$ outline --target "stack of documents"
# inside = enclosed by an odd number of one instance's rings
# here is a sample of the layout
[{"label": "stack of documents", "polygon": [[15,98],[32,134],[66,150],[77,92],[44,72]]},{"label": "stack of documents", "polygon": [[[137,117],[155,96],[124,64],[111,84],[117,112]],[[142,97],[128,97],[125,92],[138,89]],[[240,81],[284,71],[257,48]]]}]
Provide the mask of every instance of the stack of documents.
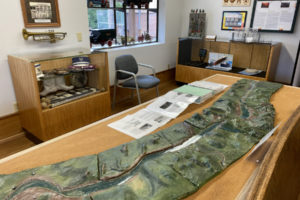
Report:
[{"label": "stack of documents", "polygon": [[119,120],[108,125],[108,126],[135,138],[139,138],[144,136],[164,125],[172,119],[176,118],[181,113],[192,103],[201,103],[216,94],[224,90],[228,85],[218,84],[214,83],[205,81],[197,81],[187,85],[185,85],[169,92],[166,94],[158,98],[152,103],[145,108],[131,115],[129,115]]}]

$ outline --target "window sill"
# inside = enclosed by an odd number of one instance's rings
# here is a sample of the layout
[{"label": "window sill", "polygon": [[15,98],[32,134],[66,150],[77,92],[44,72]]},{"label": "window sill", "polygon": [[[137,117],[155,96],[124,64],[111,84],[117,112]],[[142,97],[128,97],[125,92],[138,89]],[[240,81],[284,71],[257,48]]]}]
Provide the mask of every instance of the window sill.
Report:
[{"label": "window sill", "polygon": [[126,46],[111,48],[91,48],[91,51],[94,52],[110,52],[124,50],[139,48],[141,48],[155,46],[166,44],[163,42],[152,42],[154,43],[142,44],[138,45]]}]

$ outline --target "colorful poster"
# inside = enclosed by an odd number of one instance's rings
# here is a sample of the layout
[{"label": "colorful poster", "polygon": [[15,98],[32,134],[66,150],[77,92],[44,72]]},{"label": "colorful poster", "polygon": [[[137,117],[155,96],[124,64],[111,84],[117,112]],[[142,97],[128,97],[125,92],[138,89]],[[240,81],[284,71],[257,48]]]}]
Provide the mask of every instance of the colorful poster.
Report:
[{"label": "colorful poster", "polygon": [[232,30],[241,29],[245,28],[246,23],[247,11],[223,11],[222,25],[221,29],[224,30]]},{"label": "colorful poster", "polygon": [[238,7],[238,6],[243,7],[250,6],[251,2],[251,0],[223,0],[223,6],[231,6],[229,7],[233,6]]}]

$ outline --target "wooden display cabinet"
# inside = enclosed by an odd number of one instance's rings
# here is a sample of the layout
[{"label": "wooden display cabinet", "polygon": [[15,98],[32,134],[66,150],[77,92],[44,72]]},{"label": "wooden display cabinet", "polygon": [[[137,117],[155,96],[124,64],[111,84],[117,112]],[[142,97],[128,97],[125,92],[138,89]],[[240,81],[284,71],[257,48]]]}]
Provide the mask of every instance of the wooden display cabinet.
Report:
[{"label": "wooden display cabinet", "polygon": [[[48,140],[91,123],[110,115],[111,111],[109,84],[108,66],[107,53],[102,52],[94,53],[90,53],[90,50],[85,50],[80,49],[59,53],[36,54],[28,55],[9,55],[8,60],[12,77],[19,110],[22,127],[31,134],[43,141]],[[39,85],[41,85],[37,79],[34,65],[38,62],[41,66],[41,70],[52,70],[58,68],[66,68],[72,64],[72,57],[79,56],[82,55],[88,55],[92,64],[96,66],[96,70],[87,73],[88,79],[87,85],[95,88],[99,90],[98,92],[89,95],[52,108],[43,109],[40,100],[40,89]]]},{"label": "wooden display cabinet", "polygon": [[[272,77],[274,77],[276,70],[280,53],[281,43],[246,43],[242,42],[220,41],[203,41],[205,40],[186,38],[188,39],[180,39],[178,43],[178,48],[176,70],[176,81],[187,83],[199,80],[217,74],[223,74],[258,80],[265,80],[272,81]],[[233,55],[233,69],[230,71],[222,71],[211,69],[206,69],[207,64],[205,65],[208,62],[209,52],[214,52],[218,53],[231,54]],[[247,68],[252,69],[263,70],[260,74],[252,76],[244,75],[237,73]],[[208,50],[202,66],[200,63],[199,52],[200,48]]]}]

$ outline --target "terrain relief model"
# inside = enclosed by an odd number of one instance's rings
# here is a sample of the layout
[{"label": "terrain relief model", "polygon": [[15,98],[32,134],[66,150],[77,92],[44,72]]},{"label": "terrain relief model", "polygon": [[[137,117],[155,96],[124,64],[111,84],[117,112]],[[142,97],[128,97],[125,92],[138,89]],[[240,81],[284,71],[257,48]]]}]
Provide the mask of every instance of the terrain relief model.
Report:
[{"label": "terrain relief model", "polygon": [[46,200],[50,199],[61,200],[117,200],[126,199],[130,200],[141,199],[145,200],[150,199],[162,200],[183,198],[195,192],[203,185],[245,154],[266,134],[274,127],[275,110],[269,102],[271,95],[283,85],[279,84],[242,79],[235,84],[209,108],[205,109],[201,114],[197,113],[189,119],[158,132],[119,146],[98,154],[73,159],[51,165],[39,167],[8,175],[0,175],[0,200],[14,199],[19,200],[26,199]]}]

